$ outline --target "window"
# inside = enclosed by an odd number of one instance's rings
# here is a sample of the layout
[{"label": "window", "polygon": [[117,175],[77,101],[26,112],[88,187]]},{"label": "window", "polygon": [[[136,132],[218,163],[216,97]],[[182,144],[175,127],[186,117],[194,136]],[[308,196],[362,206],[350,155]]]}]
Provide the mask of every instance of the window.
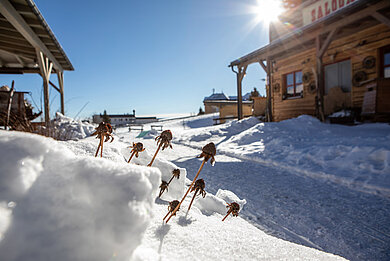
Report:
[{"label": "window", "polygon": [[350,60],[340,62],[331,64],[324,67],[325,79],[325,95],[327,95],[328,94],[330,89],[334,87],[339,87],[345,92],[350,92],[351,90],[352,85],[351,68],[351,64]]},{"label": "window", "polygon": [[381,76],[385,78],[390,78],[390,46],[387,46],[382,49],[381,62]]},{"label": "window", "polygon": [[303,92],[302,73],[302,71],[296,71],[298,72],[294,72],[284,75],[286,89],[285,93],[287,98],[301,96]]}]

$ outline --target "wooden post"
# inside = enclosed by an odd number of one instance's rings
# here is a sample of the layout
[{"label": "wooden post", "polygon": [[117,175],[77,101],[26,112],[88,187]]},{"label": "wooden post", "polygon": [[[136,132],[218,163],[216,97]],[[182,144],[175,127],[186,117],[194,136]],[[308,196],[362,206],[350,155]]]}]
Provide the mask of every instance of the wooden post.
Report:
[{"label": "wooden post", "polygon": [[321,47],[321,42],[319,34],[316,38],[316,51],[317,73],[317,90],[318,104],[315,106],[318,106],[319,116],[321,121],[323,122],[325,121],[324,106],[324,81],[323,64],[322,59],[324,54],[328,48],[334,37],[337,33],[339,29],[340,28],[334,28],[328,35]]},{"label": "wooden post", "polygon": [[247,66],[243,66],[245,67],[238,67],[237,80],[237,102],[238,116],[238,120],[240,120],[243,118],[242,99],[242,83],[243,77],[244,77],[246,72]]},{"label": "wooden post", "polygon": [[270,58],[267,58],[267,67],[266,65],[267,73],[267,112],[267,118],[268,122],[271,122],[272,120],[272,99],[271,95],[272,77],[272,63]]},{"label": "wooden post", "polygon": [[65,115],[64,104],[64,85],[63,81],[64,81],[63,71],[58,71],[57,73],[58,81],[60,89],[61,108],[61,112],[64,116]]},{"label": "wooden post", "polygon": [[39,66],[41,73],[40,73],[42,77],[43,81],[44,93],[44,100],[45,118],[45,122],[46,126],[49,126],[50,120],[49,96],[49,82],[52,69],[53,65],[49,60],[49,59],[44,57],[43,53],[38,49],[36,49],[36,53]]}]

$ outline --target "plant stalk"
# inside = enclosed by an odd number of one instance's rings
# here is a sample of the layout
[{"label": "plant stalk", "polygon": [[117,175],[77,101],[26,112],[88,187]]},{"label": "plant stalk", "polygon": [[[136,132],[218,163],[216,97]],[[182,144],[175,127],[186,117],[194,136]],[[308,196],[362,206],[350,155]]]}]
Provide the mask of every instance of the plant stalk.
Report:
[{"label": "plant stalk", "polygon": [[183,197],[181,201],[178,205],[174,210],[168,219],[167,220],[166,222],[167,224],[170,219],[176,212],[179,208],[182,203],[187,195],[194,184],[199,174],[203,167],[206,162],[206,159],[204,159],[195,177],[192,182],[187,191]]},{"label": "plant stalk", "polygon": [[153,157],[151,161],[147,166],[150,167],[152,166],[152,164],[154,161],[156,157],[156,156],[160,149],[162,145],[162,144],[161,142]]}]

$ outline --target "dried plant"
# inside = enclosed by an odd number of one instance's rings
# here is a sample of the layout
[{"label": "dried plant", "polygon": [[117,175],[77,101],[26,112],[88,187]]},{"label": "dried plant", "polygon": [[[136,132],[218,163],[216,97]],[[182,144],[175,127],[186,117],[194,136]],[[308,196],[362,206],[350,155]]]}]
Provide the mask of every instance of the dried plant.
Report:
[{"label": "dried plant", "polygon": [[90,136],[97,136],[96,138],[100,139],[100,141],[99,145],[95,154],[95,157],[97,157],[99,150],[100,149],[101,149],[101,153],[100,154],[102,158],[103,146],[103,142],[106,142],[110,140],[111,138],[111,143],[114,139],[112,135],[112,128],[111,124],[103,122],[101,122],[96,129],[96,131]]},{"label": "dried plant", "polygon": [[196,196],[199,191],[200,196],[201,194],[203,198],[206,196],[205,187],[205,183],[203,179],[199,179],[198,181],[197,179],[194,185],[191,190],[191,192],[195,191],[194,195],[192,199],[188,208],[188,212],[189,211]]},{"label": "dried plant", "polygon": [[[166,217],[171,213],[172,213],[172,211],[176,209],[179,204],[179,201],[177,200],[173,200],[175,201],[171,201],[169,204],[168,208],[168,212],[164,218],[163,219],[164,221]],[[177,211],[180,209],[178,208],[176,211]],[[175,212],[174,215],[176,215]]]},{"label": "dried plant", "polygon": [[160,188],[159,198],[160,197],[161,197],[165,190],[169,191],[168,190],[168,185],[169,185],[166,181],[162,181],[162,182],[159,188]]},{"label": "dried plant", "polygon": [[232,217],[233,216],[237,217],[239,213],[240,207],[238,203],[234,202],[230,204],[228,202],[228,206],[226,206],[228,209],[228,211],[226,215],[222,220],[223,221],[225,220],[230,213],[232,213]]},{"label": "dried plant", "polygon": [[212,166],[213,165],[215,161],[214,157],[216,154],[216,149],[215,144],[211,142],[202,148],[202,153],[196,158],[200,158],[202,157],[204,158],[200,167],[195,177],[189,187],[187,191],[183,197],[179,204],[169,217],[166,222],[168,222],[170,219],[175,213],[182,203],[194,184],[197,178],[205,163],[210,159],[211,159]]},{"label": "dried plant", "polygon": [[133,145],[129,147],[132,148],[131,153],[131,155],[128,161],[129,164],[134,155],[135,155],[137,159],[138,157],[140,152],[142,152],[146,149],[144,147],[143,149],[143,144],[141,142],[135,143],[133,141]]},{"label": "dried plant", "polygon": [[172,148],[171,142],[172,138],[172,134],[170,130],[165,130],[158,136],[154,139],[157,141],[158,147],[151,161],[147,166],[152,166],[153,161],[154,163],[155,158],[159,151],[162,146],[162,150],[163,150],[168,147]]},{"label": "dried plant", "polygon": [[172,172],[172,176],[169,181],[168,184],[169,185],[173,179],[174,178],[176,177],[178,180],[180,177],[180,170],[178,169],[174,169]]},{"label": "dried plant", "polygon": [[164,193],[165,189],[168,191],[168,187],[173,179],[174,178],[176,177],[178,180],[180,176],[180,170],[178,169],[174,169],[172,172],[172,176],[169,181],[168,183],[164,181],[162,181],[162,184],[160,186],[160,191],[159,196],[160,198],[163,193]]}]

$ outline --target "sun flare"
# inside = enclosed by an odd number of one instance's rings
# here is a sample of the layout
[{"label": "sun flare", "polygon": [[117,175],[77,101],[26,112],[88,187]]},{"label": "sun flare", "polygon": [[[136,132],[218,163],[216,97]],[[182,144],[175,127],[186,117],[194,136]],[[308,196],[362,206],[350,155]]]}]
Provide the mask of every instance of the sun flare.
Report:
[{"label": "sun flare", "polygon": [[277,20],[278,16],[284,11],[282,4],[280,0],[257,0],[257,5],[253,7],[253,11],[256,15],[256,21],[259,23],[263,23],[267,25],[276,20]]}]

